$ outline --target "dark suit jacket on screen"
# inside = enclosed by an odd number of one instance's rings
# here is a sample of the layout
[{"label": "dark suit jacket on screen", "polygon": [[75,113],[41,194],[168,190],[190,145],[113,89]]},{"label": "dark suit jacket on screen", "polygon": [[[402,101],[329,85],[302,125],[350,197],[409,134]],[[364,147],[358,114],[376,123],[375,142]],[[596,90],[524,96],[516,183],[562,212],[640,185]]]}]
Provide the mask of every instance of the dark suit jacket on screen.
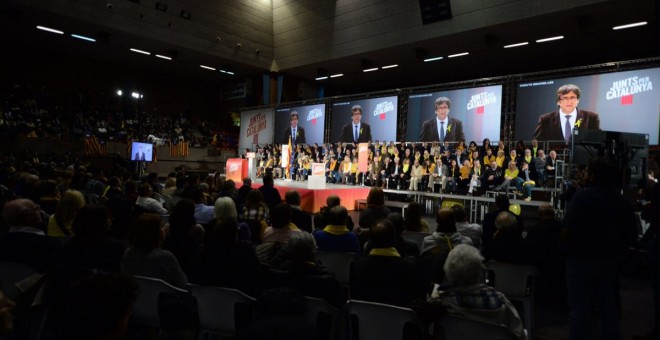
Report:
[{"label": "dark suit jacket on screen", "polygon": [[[438,134],[437,118],[435,116],[431,119],[427,120],[423,122],[421,130],[419,137],[419,142],[433,142],[440,141],[440,138]],[[451,127],[450,131],[446,131],[445,140],[449,142],[463,140],[465,139],[462,122],[456,118],[448,117],[448,126],[452,126]]]},{"label": "dark suit jacket on screen", "polygon": [[[534,134],[534,138],[541,140],[564,140],[564,136],[562,131],[561,120],[559,111],[554,111],[552,112],[546,113],[540,116]],[[579,130],[600,130],[600,121],[597,113],[583,110],[578,110],[576,122],[580,121]]]},{"label": "dark suit jacket on screen", "polygon": [[[306,140],[305,131],[303,127],[297,126],[296,130],[297,136],[294,141],[294,138],[290,139],[292,140],[292,144],[306,144]],[[288,144],[289,137],[293,137],[291,135],[291,128],[290,126],[286,128],[282,142],[284,144]]]},{"label": "dark suit jacket on screen", "polygon": [[[344,143],[350,143],[354,142],[353,135],[354,134],[353,129],[353,122],[346,124],[342,129],[342,133],[339,142]],[[370,125],[364,122],[361,122],[360,132],[359,137],[357,142],[360,143],[368,142],[372,140],[371,130]]]}]

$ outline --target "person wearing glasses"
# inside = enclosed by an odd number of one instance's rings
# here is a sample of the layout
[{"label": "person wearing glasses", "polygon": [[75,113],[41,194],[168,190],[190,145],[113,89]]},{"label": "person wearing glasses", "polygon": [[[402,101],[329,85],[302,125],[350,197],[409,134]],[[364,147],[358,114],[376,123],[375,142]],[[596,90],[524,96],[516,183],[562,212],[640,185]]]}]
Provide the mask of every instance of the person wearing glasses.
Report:
[{"label": "person wearing glasses", "polygon": [[362,107],[359,105],[354,105],[351,110],[352,114],[352,121],[344,125],[342,129],[342,133],[339,142],[344,143],[362,143],[372,141],[371,128],[369,124],[361,121],[362,115]]},{"label": "person wearing glasses", "polygon": [[465,140],[462,121],[456,118],[448,116],[451,106],[451,102],[449,98],[445,97],[438,97],[434,102],[436,116],[423,122],[419,137],[419,142],[454,142],[462,140]]},{"label": "person wearing glasses", "polygon": [[563,140],[568,144],[570,143],[573,129],[588,130],[600,130],[600,119],[597,113],[584,110],[578,109],[578,105],[581,93],[580,88],[573,84],[568,84],[560,87],[556,93],[556,99],[558,110],[541,115],[536,127],[533,138],[540,140]]}]

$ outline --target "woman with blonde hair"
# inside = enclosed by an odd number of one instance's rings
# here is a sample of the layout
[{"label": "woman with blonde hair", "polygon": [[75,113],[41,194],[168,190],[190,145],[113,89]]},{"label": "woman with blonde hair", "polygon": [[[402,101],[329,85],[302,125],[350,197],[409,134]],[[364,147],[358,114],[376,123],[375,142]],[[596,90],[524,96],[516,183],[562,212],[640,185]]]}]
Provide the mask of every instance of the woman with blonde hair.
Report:
[{"label": "woman with blonde hair", "polygon": [[78,211],[81,207],[85,205],[85,200],[83,195],[80,191],[74,190],[66,190],[63,195],[61,200],[54,214],[50,216],[48,223],[48,235],[53,237],[72,236],[73,234],[72,225]]}]

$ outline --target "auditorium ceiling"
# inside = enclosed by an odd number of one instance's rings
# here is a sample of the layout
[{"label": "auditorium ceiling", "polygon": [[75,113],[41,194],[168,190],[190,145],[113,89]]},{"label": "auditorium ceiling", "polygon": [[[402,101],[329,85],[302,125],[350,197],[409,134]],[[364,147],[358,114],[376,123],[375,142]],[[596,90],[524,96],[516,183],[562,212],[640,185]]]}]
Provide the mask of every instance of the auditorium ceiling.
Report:
[{"label": "auditorium ceiling", "polygon": [[[609,1],[549,15],[543,15],[411,43],[298,65],[278,70],[282,75],[311,83],[324,84],[327,94],[349,94],[509,75],[660,56],[660,27],[658,20],[660,10],[654,0],[632,0],[628,1]],[[259,63],[248,60],[242,62],[230,56],[223,58],[202,48],[195,49],[161,40],[147,39],[140,35],[114,29],[101,22],[91,22],[82,18],[65,17],[37,6],[27,6],[25,1],[8,0],[0,3],[0,42],[4,47],[29,53],[57,54],[61,56],[74,55],[101,61],[129,65],[146,70],[209,80],[221,85],[237,83],[248,77],[258,79],[273,67],[272,61]],[[94,44],[85,44],[73,39],[55,39],[51,34],[35,29],[36,25],[58,22],[58,28],[70,32],[84,31],[91,32],[98,41]],[[433,46],[452,46],[454,51],[469,51],[469,55],[426,63],[422,60]],[[175,58],[171,61],[143,58],[138,53],[127,53],[127,49],[136,46]],[[397,63],[397,68],[362,73],[363,60],[375,61],[378,67]],[[230,65],[234,76],[210,72],[198,66],[207,65]],[[341,77],[320,81],[315,81],[320,69],[345,74]],[[618,31],[612,30],[613,26],[641,20],[648,21],[647,25]],[[537,44],[535,39],[562,34],[565,39]],[[504,49],[503,45],[529,41],[528,45]],[[273,54],[265,49],[261,58],[274,59]]]}]

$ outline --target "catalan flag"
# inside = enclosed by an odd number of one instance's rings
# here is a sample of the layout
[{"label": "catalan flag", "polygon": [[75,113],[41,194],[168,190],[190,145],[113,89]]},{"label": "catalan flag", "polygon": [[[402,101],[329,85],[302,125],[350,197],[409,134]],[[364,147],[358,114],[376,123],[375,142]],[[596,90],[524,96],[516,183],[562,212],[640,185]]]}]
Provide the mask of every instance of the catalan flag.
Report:
[{"label": "catalan flag", "polygon": [[184,157],[188,155],[188,142],[182,141],[180,141],[177,143],[170,141],[170,156],[175,157],[179,156],[183,156]]},{"label": "catalan flag", "polygon": [[95,137],[97,136],[89,135],[84,137],[83,141],[84,153],[87,155],[107,155],[107,145],[104,141],[100,141]]},{"label": "catalan flag", "polygon": [[287,152],[288,156],[288,160],[286,166],[286,170],[287,178],[290,179],[291,179],[290,168],[290,166],[292,162],[292,140],[290,135],[289,137],[288,144],[288,148]]}]

